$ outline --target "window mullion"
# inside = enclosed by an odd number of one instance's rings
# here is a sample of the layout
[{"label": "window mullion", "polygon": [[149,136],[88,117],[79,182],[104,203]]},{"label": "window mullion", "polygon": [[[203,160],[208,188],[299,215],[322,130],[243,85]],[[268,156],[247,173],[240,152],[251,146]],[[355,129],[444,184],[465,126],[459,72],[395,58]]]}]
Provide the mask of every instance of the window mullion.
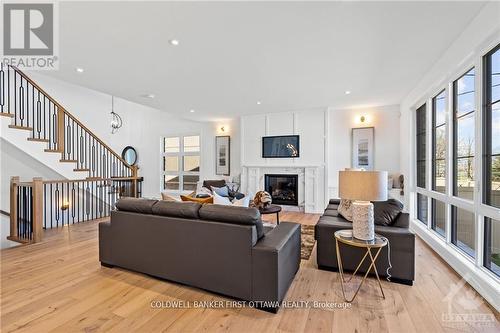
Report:
[{"label": "window mullion", "polygon": [[482,119],[483,91],[483,85],[482,81],[483,75],[483,70],[482,57],[478,56],[475,61],[475,95],[474,99],[476,112],[474,113],[475,129],[474,135],[475,141],[475,150],[474,163],[475,167],[474,172],[474,178],[475,188],[473,193],[473,197],[475,217],[475,227],[476,237],[475,247],[476,253],[475,262],[476,266],[481,267],[483,266],[484,249],[484,218],[480,212],[480,207],[482,203],[482,191],[483,163],[482,159],[483,153],[483,147],[482,140],[483,136]]},{"label": "window mullion", "polygon": [[[453,188],[452,184],[454,175],[453,164],[453,134],[452,132],[454,128],[453,124],[453,118],[454,114],[453,109],[454,108],[453,101],[454,96],[453,91],[453,83],[449,82],[446,91],[446,118],[445,116],[446,124],[446,155],[445,181],[446,187],[445,192],[448,197],[451,197],[453,194]],[[452,241],[452,230],[456,230],[452,226],[452,222],[451,205],[447,203],[447,211],[445,223],[445,238],[448,243]]]}]

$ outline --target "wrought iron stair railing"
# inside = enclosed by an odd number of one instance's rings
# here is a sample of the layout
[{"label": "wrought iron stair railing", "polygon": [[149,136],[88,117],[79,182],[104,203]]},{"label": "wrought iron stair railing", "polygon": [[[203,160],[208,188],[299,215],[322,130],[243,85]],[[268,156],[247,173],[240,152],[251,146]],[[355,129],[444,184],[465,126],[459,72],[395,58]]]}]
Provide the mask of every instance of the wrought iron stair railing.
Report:
[{"label": "wrought iron stair railing", "polygon": [[87,172],[89,178],[96,179],[101,179],[119,177],[137,177],[137,170],[125,162],[122,157],[107,145],[96,135],[25,74],[13,66],[0,64],[0,115],[12,118],[12,124],[8,127],[16,129],[29,131],[31,135],[27,140],[47,143],[46,152],[61,153],[61,162],[69,162],[75,164],[74,172]]}]

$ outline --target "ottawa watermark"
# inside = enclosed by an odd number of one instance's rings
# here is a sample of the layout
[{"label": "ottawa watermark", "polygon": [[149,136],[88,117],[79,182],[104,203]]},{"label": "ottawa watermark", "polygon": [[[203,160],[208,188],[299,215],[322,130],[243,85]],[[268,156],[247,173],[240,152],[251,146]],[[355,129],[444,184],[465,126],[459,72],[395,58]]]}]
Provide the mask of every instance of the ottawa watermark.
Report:
[{"label": "ottawa watermark", "polygon": [[20,69],[37,70],[54,70],[58,69],[59,33],[58,1],[34,1],[2,1],[0,17],[2,18],[2,23],[3,33],[1,34],[2,42],[1,40],[2,49],[0,61],[5,65],[9,65],[14,66]]},{"label": "ottawa watermark", "polygon": [[447,303],[447,312],[442,313],[441,319],[445,327],[460,329],[471,327],[476,328],[494,327],[496,321],[495,316],[491,313],[486,313],[479,310],[484,301],[471,287],[467,286],[467,282],[471,283],[475,279],[467,273],[461,280],[454,284],[450,285],[450,290],[443,300],[443,301]]}]

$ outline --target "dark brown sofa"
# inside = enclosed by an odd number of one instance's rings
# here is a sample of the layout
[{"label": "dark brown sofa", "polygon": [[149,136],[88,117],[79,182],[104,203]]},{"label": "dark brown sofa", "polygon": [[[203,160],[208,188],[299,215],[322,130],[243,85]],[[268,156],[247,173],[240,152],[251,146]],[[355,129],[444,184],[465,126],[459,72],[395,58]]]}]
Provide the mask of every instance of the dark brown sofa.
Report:
[{"label": "dark brown sofa", "polygon": [[110,222],[99,223],[99,259],[104,266],[116,266],[219,293],[239,299],[257,302],[256,305],[266,310],[276,311],[278,303],[282,301],[300,265],[300,224],[285,222],[274,228],[264,228],[258,210],[254,208],[248,208],[213,205],[202,205],[191,202],[171,202],[141,199],[123,198],[117,204],[117,211],[112,211]]},{"label": "dark brown sofa", "polygon": [[[415,236],[413,232],[409,230],[409,215],[406,213],[400,213],[392,226],[375,225],[375,232],[385,237],[389,240],[391,262],[393,267],[389,272],[391,275],[391,281],[405,284],[412,285],[415,277]],[[338,271],[337,255],[335,245],[334,233],[339,230],[344,229],[352,229],[352,223],[343,218],[337,211],[339,200],[332,199],[324,213],[315,227],[315,238],[317,241],[317,264],[319,269]],[[365,253],[364,249],[352,247],[339,243],[342,259],[344,269],[348,271],[354,271]],[[379,275],[384,277],[388,276],[386,272],[389,266],[388,255],[389,246],[385,246],[382,250],[377,261],[376,265]],[[366,272],[369,266],[369,260],[366,260],[364,265],[360,267],[360,272]]]}]

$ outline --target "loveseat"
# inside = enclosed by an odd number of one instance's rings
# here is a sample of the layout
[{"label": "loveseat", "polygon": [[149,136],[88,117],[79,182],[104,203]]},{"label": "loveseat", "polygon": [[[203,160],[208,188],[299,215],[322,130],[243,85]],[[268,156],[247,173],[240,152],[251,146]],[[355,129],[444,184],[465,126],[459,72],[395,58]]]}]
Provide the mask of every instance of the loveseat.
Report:
[{"label": "loveseat", "polygon": [[276,311],[278,303],[282,301],[300,265],[301,228],[299,224],[284,222],[274,228],[263,227],[258,209],[253,208],[207,205],[191,202],[172,202],[131,198],[121,198],[116,205],[117,210],[111,212],[111,221],[99,223],[99,259],[102,265],[111,267],[116,266],[207,290],[239,299],[258,302],[254,304],[266,310]]},{"label": "loveseat", "polygon": [[[376,265],[378,272],[381,277],[387,277],[387,270],[389,266],[388,254],[389,248],[392,267],[389,271],[391,276],[390,281],[410,285],[412,285],[415,278],[415,235],[409,228],[409,215],[401,211],[395,218],[391,225],[375,225],[375,233],[379,234],[385,237],[389,240],[389,245],[383,248],[377,260]],[[319,269],[338,271],[337,255],[336,251],[334,233],[339,230],[346,229],[352,229],[352,223],[346,220],[343,216],[338,213],[339,200],[333,198],[315,226],[315,238],[317,241],[317,264]],[[339,243],[344,270],[349,271],[354,271],[365,253],[365,249],[352,247]],[[361,266],[359,271],[363,273],[366,272],[369,266],[369,260],[366,260],[364,265]],[[375,219],[379,215],[376,208]],[[377,205],[384,205],[384,203],[374,203]],[[383,214],[384,207],[380,207]]]}]

